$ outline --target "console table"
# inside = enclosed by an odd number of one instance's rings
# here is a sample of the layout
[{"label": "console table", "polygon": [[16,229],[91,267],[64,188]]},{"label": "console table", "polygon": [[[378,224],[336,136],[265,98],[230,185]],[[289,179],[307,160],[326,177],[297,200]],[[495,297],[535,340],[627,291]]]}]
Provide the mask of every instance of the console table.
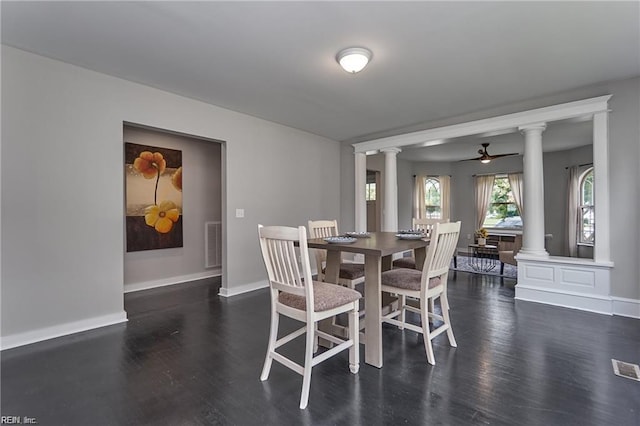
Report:
[{"label": "console table", "polygon": [[468,244],[469,264],[473,270],[478,271],[487,272],[495,269],[498,264],[498,250],[496,245],[488,245]]}]

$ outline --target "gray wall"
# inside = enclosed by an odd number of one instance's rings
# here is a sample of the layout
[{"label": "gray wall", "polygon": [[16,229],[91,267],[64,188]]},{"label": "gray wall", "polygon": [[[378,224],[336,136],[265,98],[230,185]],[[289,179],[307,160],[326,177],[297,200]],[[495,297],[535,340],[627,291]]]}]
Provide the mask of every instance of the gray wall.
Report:
[{"label": "gray wall", "polygon": [[[256,236],[257,223],[300,225],[312,217],[337,217],[340,213],[340,144],[335,141],[134,83],[3,46],[2,51],[2,137],[1,180],[2,191],[1,336],[48,335],[52,327],[60,333],[103,325],[99,318],[123,316],[124,248],[122,125],[128,122],[226,142],[223,148],[223,200],[222,221],[226,223],[227,244],[223,264],[223,287],[228,290],[251,288],[266,282]],[[245,218],[235,218],[235,208],[245,208]]]},{"label": "gray wall", "polygon": [[205,248],[204,225],[205,221],[220,221],[222,212],[221,153],[221,144],[214,142],[128,126],[124,126],[124,141],[139,144],[174,149],[182,151],[183,177],[183,210],[182,214],[183,232],[183,247],[159,250],[151,250],[125,253],[124,262],[124,279],[125,289],[131,287],[135,288],[135,284],[161,282],[173,277],[175,282],[189,276],[210,276],[214,271],[205,268]]},{"label": "gray wall", "polygon": [[[449,118],[414,127],[411,131],[426,129],[464,122],[603,95],[613,94],[610,105],[612,111],[609,122],[610,128],[609,164],[610,168],[610,208],[612,216],[611,231],[611,259],[615,264],[611,274],[612,296],[640,300],[640,270],[638,266],[640,257],[640,217],[637,213],[640,202],[639,186],[640,178],[640,128],[638,124],[640,113],[640,77],[625,80],[614,81],[522,102],[482,111],[463,116]],[[494,169],[485,169],[487,173],[521,170],[522,166],[521,157],[506,157],[503,161],[488,164]],[[452,199],[452,208],[456,209],[463,224],[473,222],[473,211],[458,208],[464,202],[460,193]],[[459,172],[468,176],[468,180],[457,183],[452,182],[452,191],[471,185],[471,175],[475,172],[471,165],[461,164]],[[353,173],[343,168],[342,186],[354,186]],[[343,211],[347,215],[353,215],[353,199],[343,199]],[[464,225],[463,236],[473,231],[473,226]],[[557,176],[544,183],[546,187],[556,180]],[[558,218],[563,207],[552,214]],[[546,226],[555,229],[555,225],[551,225],[547,221]],[[545,194],[545,203],[551,203]],[[347,210],[347,205],[351,205],[351,210]]]}]

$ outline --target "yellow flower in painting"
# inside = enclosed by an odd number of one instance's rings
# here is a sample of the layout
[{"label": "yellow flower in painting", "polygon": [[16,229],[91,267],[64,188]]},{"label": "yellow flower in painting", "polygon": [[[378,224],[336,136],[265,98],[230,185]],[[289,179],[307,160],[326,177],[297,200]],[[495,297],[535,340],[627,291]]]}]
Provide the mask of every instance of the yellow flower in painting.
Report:
[{"label": "yellow flower in painting", "polygon": [[145,222],[147,225],[155,228],[157,232],[164,234],[170,232],[174,223],[178,220],[180,213],[175,203],[171,201],[164,201],[157,205],[148,206],[145,210]]},{"label": "yellow flower in painting", "polygon": [[152,153],[149,151],[143,151],[134,161],[133,166],[137,171],[143,174],[146,179],[151,179],[163,173],[166,167],[166,161],[161,153],[157,152]]},{"label": "yellow flower in painting", "polygon": [[178,191],[182,191],[182,166],[180,166],[174,173],[172,176],[171,180],[173,185]]}]

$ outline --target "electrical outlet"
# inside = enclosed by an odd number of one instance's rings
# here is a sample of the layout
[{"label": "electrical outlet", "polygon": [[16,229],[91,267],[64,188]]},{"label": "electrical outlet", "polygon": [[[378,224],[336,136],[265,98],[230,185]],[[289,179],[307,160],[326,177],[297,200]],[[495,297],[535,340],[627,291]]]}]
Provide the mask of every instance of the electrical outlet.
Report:
[{"label": "electrical outlet", "polygon": [[471,234],[467,234],[467,239],[470,240],[471,240]]},{"label": "electrical outlet", "polygon": [[244,218],[245,214],[244,209],[236,209],[236,218]]}]

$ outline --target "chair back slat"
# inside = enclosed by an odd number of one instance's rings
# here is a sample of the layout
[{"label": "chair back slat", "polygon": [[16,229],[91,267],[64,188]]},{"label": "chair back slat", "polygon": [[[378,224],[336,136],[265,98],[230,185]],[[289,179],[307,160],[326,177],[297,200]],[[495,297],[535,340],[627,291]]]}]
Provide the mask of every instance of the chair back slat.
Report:
[{"label": "chair back slat", "polygon": [[442,219],[420,218],[413,218],[412,225],[412,229],[421,230],[429,237],[433,229],[437,223],[448,223],[450,219]]},{"label": "chair back slat", "polygon": [[461,225],[460,221],[453,223],[439,223],[434,225],[423,269],[422,280],[422,288],[424,292],[428,287],[429,279],[434,277],[443,276],[448,273],[449,267],[458,242]]},{"label": "chair back slat", "polygon": [[[307,295],[307,300],[310,292],[312,297],[312,287],[304,284],[312,282],[310,270],[306,232],[303,226],[297,228],[278,226],[266,226],[258,225],[258,230],[262,255],[267,270],[270,286],[274,289],[300,295]],[[300,256],[300,262],[298,258],[298,252]]]},{"label": "chair back slat", "polygon": [[[308,221],[308,225],[310,238],[324,238],[339,235],[338,230],[337,220],[318,220],[314,221]],[[318,281],[324,281],[324,275],[322,270],[326,262],[327,256],[326,250],[318,249],[312,249],[315,255],[318,272]]]}]

